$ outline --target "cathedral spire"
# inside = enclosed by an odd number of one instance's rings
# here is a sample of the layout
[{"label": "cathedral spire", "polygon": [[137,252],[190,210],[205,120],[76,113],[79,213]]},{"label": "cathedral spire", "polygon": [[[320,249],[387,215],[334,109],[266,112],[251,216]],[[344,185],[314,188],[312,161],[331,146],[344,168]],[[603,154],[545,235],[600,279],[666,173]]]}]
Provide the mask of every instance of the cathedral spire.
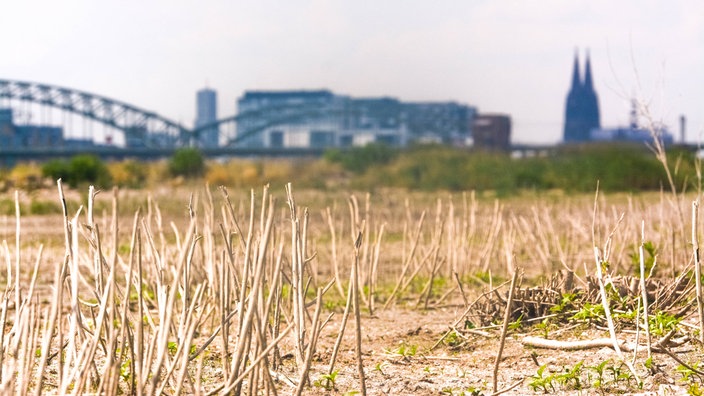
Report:
[{"label": "cathedral spire", "polygon": [[591,140],[591,135],[593,130],[600,128],[600,115],[597,95],[594,89],[589,52],[587,50],[584,72],[584,80],[581,79],[579,65],[579,56],[578,51],[575,54],[572,81],[567,97],[565,109],[565,120],[563,134],[564,142],[585,142]]},{"label": "cathedral spire", "polygon": [[584,87],[585,89],[590,91],[594,91],[592,78],[590,60],[589,52],[587,49],[586,59],[585,72]]},{"label": "cathedral spire", "polygon": [[578,90],[581,86],[581,81],[579,69],[578,50],[575,50],[574,64],[573,69],[572,81],[571,90]]}]

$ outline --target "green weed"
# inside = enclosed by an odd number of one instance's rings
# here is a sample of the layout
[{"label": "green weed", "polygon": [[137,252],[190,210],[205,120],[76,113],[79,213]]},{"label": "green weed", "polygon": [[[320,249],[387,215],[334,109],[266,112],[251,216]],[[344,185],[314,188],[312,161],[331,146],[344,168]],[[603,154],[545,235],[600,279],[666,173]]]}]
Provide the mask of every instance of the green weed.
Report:
[{"label": "green weed", "polygon": [[597,304],[585,303],[580,310],[571,317],[572,320],[584,321],[591,322],[603,319],[605,314],[603,304]]},{"label": "green weed", "polygon": [[556,305],[550,308],[550,313],[563,313],[567,311],[575,308],[574,303],[578,297],[578,293],[566,293],[561,296],[561,301]]},{"label": "green weed", "polygon": [[650,333],[659,336],[663,336],[676,328],[680,321],[680,319],[669,313],[661,311],[657,311],[654,315],[649,315]]},{"label": "green weed", "polygon": [[392,350],[386,349],[383,351],[387,354],[401,357],[407,359],[415,356],[418,350],[418,346],[414,344],[409,345],[405,341],[400,344],[398,348]]},{"label": "green weed", "polygon": [[443,344],[451,348],[455,348],[460,346],[464,344],[465,340],[457,331],[453,330],[443,339]]},{"label": "green weed", "polygon": [[318,379],[314,381],[313,385],[320,388],[330,391],[335,389],[335,382],[339,372],[336,370],[329,374],[322,374]]},{"label": "green weed", "polygon": [[559,328],[557,324],[553,323],[550,319],[551,318],[545,318],[539,323],[534,326],[536,329],[540,331],[543,338],[549,338],[549,333],[551,330]]},{"label": "green weed", "polygon": [[553,382],[555,378],[553,374],[543,375],[548,365],[543,365],[538,368],[536,375],[530,377],[529,387],[535,391],[542,391],[547,394],[551,391],[555,391],[555,386],[554,388]]},{"label": "green weed", "polygon": [[[654,245],[651,241],[648,241],[643,244],[644,251],[646,252],[646,256],[644,259],[644,263],[645,275],[648,276],[653,269],[656,261],[655,259],[658,253],[658,251]],[[636,247],[636,251],[630,255],[634,275],[640,275],[640,258],[639,249]]]}]

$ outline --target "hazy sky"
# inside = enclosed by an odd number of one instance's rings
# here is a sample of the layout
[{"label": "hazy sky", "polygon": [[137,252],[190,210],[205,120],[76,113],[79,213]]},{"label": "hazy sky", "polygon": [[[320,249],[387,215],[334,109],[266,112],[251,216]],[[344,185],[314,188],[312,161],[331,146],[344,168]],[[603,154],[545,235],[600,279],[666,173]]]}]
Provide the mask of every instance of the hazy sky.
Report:
[{"label": "hazy sky", "polygon": [[5,2],[0,13],[0,78],[35,81],[81,89],[130,103],[191,126],[195,116],[195,92],[206,85],[218,91],[219,117],[235,114],[235,101],[247,89],[329,89],[337,93],[359,97],[390,96],[406,101],[457,101],[477,106],[480,112],[500,112],[512,115],[514,142],[556,142],[561,138],[565,99],[569,86],[575,49],[579,47],[581,60],[589,47],[604,127],[627,124],[631,95],[650,103],[652,117],[668,124],[679,139],[679,114],[688,116],[687,141],[700,141],[704,133],[704,0],[661,1],[647,0],[542,0],[538,1],[466,0],[231,1],[137,0],[121,1],[24,0]]}]

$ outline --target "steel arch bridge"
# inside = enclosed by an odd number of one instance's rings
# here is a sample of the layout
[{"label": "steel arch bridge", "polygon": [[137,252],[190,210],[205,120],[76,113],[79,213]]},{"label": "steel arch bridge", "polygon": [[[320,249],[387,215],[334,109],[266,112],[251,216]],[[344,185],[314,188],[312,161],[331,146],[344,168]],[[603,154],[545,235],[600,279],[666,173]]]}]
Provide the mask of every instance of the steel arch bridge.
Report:
[{"label": "steel arch bridge", "polygon": [[[76,115],[102,124],[120,131],[124,134],[124,150],[164,149],[171,150],[181,147],[198,145],[201,135],[211,130],[216,129],[225,149],[230,148],[242,149],[243,142],[272,127],[280,125],[320,119],[342,117],[344,110],[330,106],[301,105],[295,106],[288,105],[267,107],[259,110],[245,112],[222,118],[211,123],[191,129],[151,111],[114,99],[80,90],[48,84],[16,80],[0,79],[0,99],[15,102],[36,104]],[[223,127],[230,125],[238,129],[236,133],[222,131]],[[28,152],[38,147],[28,147]],[[247,124],[244,128],[237,123]],[[113,147],[110,152],[120,149]],[[12,151],[22,152],[21,148]],[[92,151],[101,151],[97,147]],[[85,148],[88,152],[93,149]]]},{"label": "steel arch bridge", "polygon": [[38,104],[70,113],[101,123],[124,133],[125,147],[141,147],[170,148],[188,145],[192,143],[193,137],[192,131],[176,122],[155,113],[121,101],[75,89],[34,82],[0,79],[0,99]]}]

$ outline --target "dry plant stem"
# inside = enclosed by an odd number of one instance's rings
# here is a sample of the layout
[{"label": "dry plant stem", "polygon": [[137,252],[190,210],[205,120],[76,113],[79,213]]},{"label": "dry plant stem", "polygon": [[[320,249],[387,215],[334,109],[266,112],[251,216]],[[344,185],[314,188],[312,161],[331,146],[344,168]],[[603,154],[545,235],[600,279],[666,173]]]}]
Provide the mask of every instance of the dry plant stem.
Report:
[{"label": "dry plant stem", "polygon": [[[184,240],[184,244],[180,250],[177,263],[177,267],[172,281],[170,287],[166,285],[158,285],[157,292],[160,296],[158,300],[159,304],[159,321],[160,325],[155,336],[158,343],[155,358],[155,364],[153,367],[153,373],[160,373],[165,360],[168,360],[167,351],[169,332],[169,328],[172,322],[173,309],[184,269],[187,264],[187,260],[186,256],[189,250],[190,244],[186,245],[186,240],[192,237],[196,226],[195,221],[191,220],[186,236]],[[153,375],[150,382],[150,394],[156,392],[160,375]],[[195,237],[192,243],[197,243]]]},{"label": "dry plant stem", "polygon": [[603,279],[602,266],[602,261],[600,257],[599,249],[595,246],[594,251],[596,266],[597,278],[599,286],[599,290],[606,319],[614,350],[615,350],[620,360],[625,363],[635,378],[637,383],[640,383],[640,379],[633,365],[625,359],[619,345],[619,342],[617,338],[613,321],[610,310],[610,306]]},{"label": "dry plant stem", "polygon": [[[259,294],[264,292],[261,287],[263,280],[265,259],[265,255],[271,233],[274,212],[273,207],[273,202],[270,202],[267,212],[267,216],[262,235],[262,239],[259,243],[259,250],[256,259],[251,289],[246,299],[248,303],[245,316],[244,321],[240,327],[240,336],[237,344],[235,357],[232,362],[231,371],[231,378],[228,383],[228,387],[233,386],[236,379],[246,363],[245,349],[248,349],[247,341],[249,337],[245,336],[252,333],[253,320],[256,312],[256,305],[259,299]],[[239,385],[233,388],[236,394],[239,394]]]},{"label": "dry plant stem", "polygon": [[238,378],[234,379],[233,384],[226,389],[224,389],[224,384],[211,391],[206,395],[212,395],[216,394],[222,390],[222,394],[228,394],[241,384],[241,383],[251,372],[255,368],[264,360],[267,356],[289,332],[293,329],[293,325],[290,325],[274,340],[272,342],[265,350],[260,353],[256,359],[254,359],[247,369],[243,371],[243,372]]},{"label": "dry plant stem", "polygon": [[359,288],[357,295],[359,296],[362,304],[367,305],[366,296],[363,291],[364,281],[365,278],[363,265],[366,257],[365,253],[368,245],[368,235],[370,234],[365,232],[366,224],[366,214],[364,218],[360,219],[359,205],[356,196],[352,195],[348,201],[348,205],[350,210],[350,219],[351,231],[350,235],[355,235],[356,230],[360,230],[363,239],[359,243],[359,264],[357,270],[357,277],[358,281],[357,284]]},{"label": "dry plant stem", "polygon": [[137,278],[136,282],[138,319],[136,322],[135,339],[136,337],[135,352],[135,376],[139,384],[136,388],[136,392],[138,396],[143,395],[143,388],[141,385],[146,378],[146,375],[143,371],[144,341],[144,328],[142,319],[144,316],[143,309],[144,305],[143,292],[142,243],[141,238],[141,230],[137,223],[139,220],[139,214],[135,214],[135,220],[134,231],[136,236],[135,241],[136,245],[133,245],[131,252],[137,252]]},{"label": "dry plant stem", "polygon": [[313,354],[314,353],[321,328],[319,320],[320,320],[320,314],[322,306],[322,289],[318,288],[317,293],[317,302],[312,324],[312,329],[313,329],[306,353],[304,366],[298,387],[296,391],[297,396],[301,395],[306,384]]},{"label": "dry plant stem", "polygon": [[353,274],[352,278],[353,282],[352,293],[352,300],[355,319],[355,326],[356,354],[358,367],[357,368],[360,379],[361,395],[366,396],[366,384],[362,354],[362,338],[361,325],[360,304],[358,284],[359,250],[362,240],[362,233],[359,233],[356,241],[355,242],[355,259],[353,267]]},{"label": "dry plant stem", "polygon": [[[639,103],[639,111],[647,120],[647,126],[652,138],[652,146],[649,142],[647,145],[655,155],[657,160],[661,163],[666,174],[672,195],[672,202],[677,211],[679,223],[682,234],[682,239],[685,240],[686,236],[684,227],[685,221],[683,210],[677,195],[677,189],[667,158],[667,152],[662,137],[655,128],[655,123],[652,118],[648,105],[643,103]],[[701,170],[697,165],[697,176],[699,183],[698,188],[700,188],[701,180]]]},{"label": "dry plant stem", "polygon": [[504,223],[503,218],[503,209],[498,200],[495,200],[494,209],[491,226],[489,230],[490,233],[484,248],[481,253],[480,260],[483,264],[481,266],[483,272],[488,272],[491,261],[491,254],[494,249]]},{"label": "dry plant stem", "polygon": [[701,264],[699,254],[698,234],[697,230],[698,226],[698,201],[692,201],[692,236],[693,256],[695,272],[696,298],[699,317],[699,339],[701,343],[704,343],[704,299],[702,295],[702,288],[701,279],[702,275],[701,268]]},{"label": "dry plant stem", "polygon": [[525,378],[522,378],[511,385],[503,389],[496,391],[495,391],[489,396],[497,396],[510,391],[522,384]]},{"label": "dry plant stem", "polygon": [[[443,340],[459,326],[472,309],[480,300],[488,295],[496,293],[496,291],[510,282],[511,281],[506,281],[498,286],[482,294],[478,297],[470,304],[467,305],[464,311],[457,321],[452,325],[448,331],[444,333],[442,337],[430,348],[431,351],[435,349]],[[497,326],[490,326],[483,328],[486,329],[499,327]],[[480,329],[474,329],[477,330],[482,330]]]},{"label": "dry plant stem", "polygon": [[439,224],[439,229],[436,240],[436,246],[434,250],[433,259],[433,266],[432,266],[430,278],[427,285],[427,292],[425,296],[424,303],[424,309],[428,310],[429,299],[432,292],[433,282],[439,267],[441,267],[445,258],[439,258],[440,249],[440,245],[443,237],[444,229],[444,221],[440,219]]},{"label": "dry plant stem", "polygon": [[352,303],[353,293],[352,295],[353,279],[353,274],[351,270],[350,277],[348,288],[347,297],[345,309],[341,319],[340,327],[337,338],[332,351],[330,362],[328,370],[328,375],[333,373],[336,360],[342,340],[346,327]]},{"label": "dry plant stem", "polygon": [[469,302],[466,295],[463,287],[460,280],[458,273],[455,271],[453,274],[464,302],[465,307],[469,307]]},{"label": "dry plant stem", "polygon": [[[63,283],[70,265],[73,261],[73,251],[71,247],[71,227],[68,215],[67,206],[62,184],[62,180],[58,178],[57,183],[58,191],[62,208],[64,227],[65,246],[66,248],[65,258],[61,272],[61,276],[55,284],[56,290],[58,290],[58,294],[55,301],[59,302],[57,308],[56,306],[57,315],[62,311],[63,291]],[[62,385],[64,363],[63,358],[61,355],[57,361],[58,382],[57,386],[61,389]],[[58,326],[57,331],[58,344],[61,349],[64,344],[64,336],[62,326]]]},{"label": "dry plant stem", "polygon": [[704,372],[690,365],[682,360],[674,353],[668,349],[666,348],[662,348],[662,352],[668,355],[669,356],[678,363],[683,366],[700,376],[704,376]]},{"label": "dry plant stem", "polygon": [[243,249],[245,248],[246,244],[242,231],[235,215],[234,209],[231,203],[227,189],[223,186],[221,186],[221,190],[225,199],[226,207],[227,207],[230,218],[235,226],[235,229],[239,237],[240,242]]},{"label": "dry plant stem", "polygon": [[342,281],[340,277],[339,264],[338,264],[336,243],[337,245],[335,227],[333,221],[330,208],[328,206],[326,209],[326,216],[331,235],[331,254],[332,258],[333,270],[336,282],[335,281],[336,288],[341,297],[345,297],[345,293],[342,286]]},{"label": "dry plant stem", "polygon": [[383,307],[383,309],[387,309],[388,305],[393,301],[396,295],[404,281],[404,278],[410,266],[415,255],[421,233],[422,227],[426,213],[427,212],[423,211],[418,222],[416,233],[414,237],[408,257],[406,257],[402,270],[401,274],[398,279],[398,281]]},{"label": "dry plant stem", "polygon": [[245,242],[244,255],[242,266],[240,292],[238,304],[238,320],[237,322],[240,327],[238,334],[238,338],[244,334],[241,327],[244,322],[244,317],[245,313],[243,308],[244,306],[247,289],[247,285],[249,278],[249,272],[251,264],[252,243],[254,234],[255,202],[253,189],[250,192],[250,221],[249,221],[247,237]]},{"label": "dry plant stem", "polygon": [[[61,292],[61,282],[66,265],[66,260],[64,260],[64,264],[57,266],[54,275],[54,293],[52,297],[51,304],[49,311],[49,320],[45,324],[42,339],[42,354],[39,363],[37,385],[35,392],[36,395],[40,395],[42,390],[42,386],[50,352],[51,352],[51,345],[52,337],[61,308],[61,302],[60,298]],[[6,309],[7,303],[6,300],[3,306],[3,323]]]},{"label": "dry plant stem", "polygon": [[377,281],[378,266],[380,255],[380,249],[384,232],[385,227],[386,223],[383,223],[380,228],[378,232],[377,240],[374,249],[374,254],[371,269],[370,279],[369,284],[369,310],[370,316],[374,316],[375,304],[375,296]]},{"label": "dry plant stem", "polygon": [[493,393],[497,392],[498,386],[498,372],[507,333],[512,310],[511,306],[512,306],[514,291],[518,275],[518,271],[514,271],[512,278],[507,301],[499,347],[495,361],[493,372]]},{"label": "dry plant stem", "polygon": [[[20,273],[21,251],[20,247],[21,223],[21,216],[19,200],[19,192],[15,190],[15,210],[16,220],[15,243],[15,305],[16,309],[15,316],[15,323],[19,323],[19,313],[21,289],[20,288]],[[11,277],[8,281],[9,285],[11,282]]]},{"label": "dry plant stem", "polygon": [[304,364],[304,348],[306,332],[305,307],[305,288],[303,284],[303,260],[302,255],[300,219],[298,219],[297,208],[293,197],[291,184],[289,182],[286,187],[287,199],[291,214],[291,264],[292,268],[291,275],[291,285],[293,300],[293,318],[295,326],[294,334],[296,335],[295,352],[297,365],[301,371]]},{"label": "dry plant stem", "polygon": [[[640,258],[639,262],[640,266],[640,286],[642,298],[644,325],[646,335],[647,349],[648,360],[652,358],[652,353],[651,338],[648,313],[649,307],[646,285],[645,268],[645,251],[644,247],[645,241],[645,222],[642,220],[641,227],[641,243],[639,247],[639,254]],[[634,353],[634,361],[635,361],[637,350]]]}]

